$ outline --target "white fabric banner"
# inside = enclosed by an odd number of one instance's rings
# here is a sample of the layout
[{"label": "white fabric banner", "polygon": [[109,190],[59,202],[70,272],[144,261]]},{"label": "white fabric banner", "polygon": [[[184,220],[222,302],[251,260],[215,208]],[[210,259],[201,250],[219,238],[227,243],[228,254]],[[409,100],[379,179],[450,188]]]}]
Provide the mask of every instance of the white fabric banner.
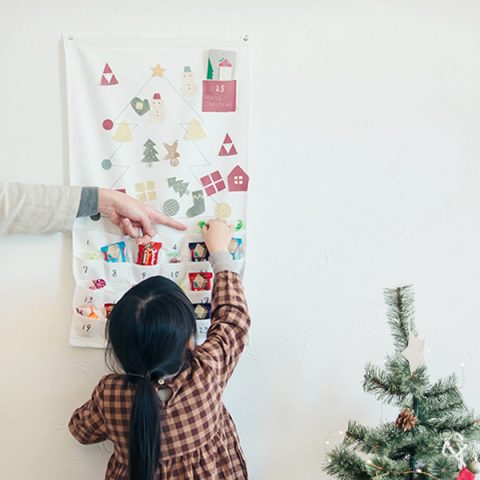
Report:
[{"label": "white fabric banner", "polygon": [[225,218],[236,228],[230,252],[243,271],[246,242],[246,199],[249,182],[247,165],[249,140],[249,49],[246,41],[177,40],[153,39],[91,39],[66,36],[64,42],[66,52],[70,175],[72,185],[97,186],[117,189],[146,203],[188,226],[186,233],[161,226],[156,227],[157,235],[147,247],[138,247],[133,240],[123,236],[117,227],[100,217],[77,219],[73,232],[73,268],[76,285],[74,296],[70,343],[75,346],[105,347],[105,323],[110,310],[127,289],[148,277],[162,275],[178,283],[195,305],[200,343],[209,327],[212,272],[200,231],[202,225],[212,217]]}]

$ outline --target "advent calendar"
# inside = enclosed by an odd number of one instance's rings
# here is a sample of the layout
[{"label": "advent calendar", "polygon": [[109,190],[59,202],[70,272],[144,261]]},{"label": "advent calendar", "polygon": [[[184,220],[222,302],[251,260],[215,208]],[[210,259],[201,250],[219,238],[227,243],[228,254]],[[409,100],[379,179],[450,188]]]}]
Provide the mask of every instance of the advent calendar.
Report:
[{"label": "advent calendar", "polygon": [[99,215],[76,220],[73,231],[73,269],[75,281],[70,339],[71,346],[105,347],[105,323],[115,304],[127,290],[148,277],[162,275],[177,283],[192,301],[196,317],[200,344],[205,337],[210,321],[213,274],[208,260],[209,253],[202,239],[201,229],[210,218],[225,218],[235,229],[229,252],[243,274],[247,241],[246,232],[246,202],[249,185],[248,162],[249,134],[249,46],[246,38],[235,41],[129,38],[107,39],[64,36],[67,74],[69,156],[71,183],[75,185],[108,187],[130,195],[189,227],[185,232],[156,225],[157,234],[148,245],[137,246],[134,240],[122,235],[118,228]]}]

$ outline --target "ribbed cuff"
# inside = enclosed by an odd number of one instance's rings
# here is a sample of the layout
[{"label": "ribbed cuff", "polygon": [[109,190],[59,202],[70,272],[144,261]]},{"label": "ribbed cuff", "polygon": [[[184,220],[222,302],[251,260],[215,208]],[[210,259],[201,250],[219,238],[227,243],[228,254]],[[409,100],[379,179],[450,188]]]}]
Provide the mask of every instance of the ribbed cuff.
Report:
[{"label": "ribbed cuff", "polygon": [[76,217],[85,217],[94,215],[98,213],[98,204],[99,198],[98,187],[82,187],[81,192],[81,196],[79,206]]},{"label": "ribbed cuff", "polygon": [[234,262],[230,253],[226,252],[217,252],[209,255],[209,261],[215,274],[222,271],[230,271],[238,274],[237,268]]}]

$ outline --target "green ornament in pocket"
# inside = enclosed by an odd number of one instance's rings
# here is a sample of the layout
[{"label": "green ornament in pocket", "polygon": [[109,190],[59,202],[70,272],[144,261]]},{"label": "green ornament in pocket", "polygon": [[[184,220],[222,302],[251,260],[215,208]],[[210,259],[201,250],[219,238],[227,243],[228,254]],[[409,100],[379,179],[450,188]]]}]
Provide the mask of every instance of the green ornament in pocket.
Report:
[{"label": "green ornament in pocket", "polygon": [[135,97],[131,100],[130,104],[136,113],[141,116],[148,112],[150,109],[150,105],[148,99],[143,100],[139,97]]}]

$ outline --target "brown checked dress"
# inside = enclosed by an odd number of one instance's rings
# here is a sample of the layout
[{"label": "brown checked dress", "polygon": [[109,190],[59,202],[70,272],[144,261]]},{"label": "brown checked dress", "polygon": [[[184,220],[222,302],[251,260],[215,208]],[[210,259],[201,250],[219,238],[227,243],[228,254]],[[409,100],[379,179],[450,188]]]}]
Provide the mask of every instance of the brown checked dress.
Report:
[{"label": "brown checked dress", "polygon": [[[192,365],[164,384],[171,389],[172,394],[169,400],[161,406],[161,457],[157,474],[161,471],[161,480],[213,480],[217,479],[236,480],[247,479],[246,465],[234,422],[222,402],[222,394],[244,348],[250,321],[240,276],[230,271],[222,271],[215,275],[212,299],[212,322],[205,342],[197,348]],[[134,385],[126,376],[113,374],[102,378],[94,390],[91,399],[73,413],[69,426],[72,435],[83,444],[97,443],[108,439],[113,442],[114,450],[107,467],[106,480],[127,480],[129,418],[134,392]]]}]

